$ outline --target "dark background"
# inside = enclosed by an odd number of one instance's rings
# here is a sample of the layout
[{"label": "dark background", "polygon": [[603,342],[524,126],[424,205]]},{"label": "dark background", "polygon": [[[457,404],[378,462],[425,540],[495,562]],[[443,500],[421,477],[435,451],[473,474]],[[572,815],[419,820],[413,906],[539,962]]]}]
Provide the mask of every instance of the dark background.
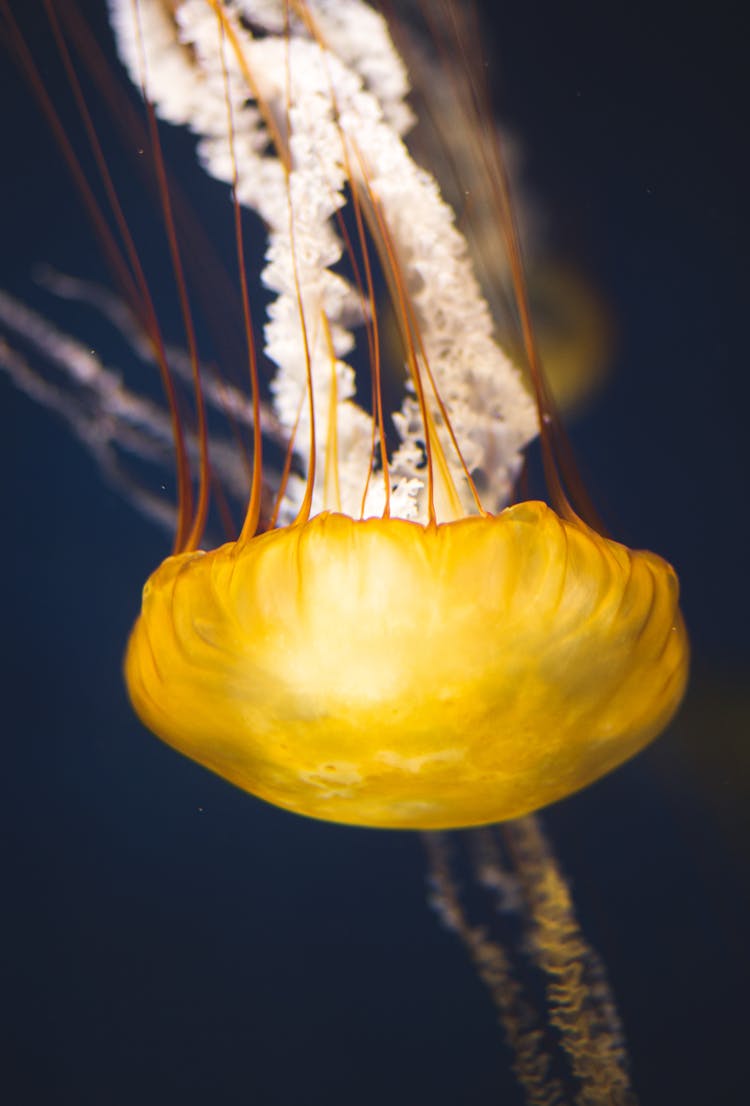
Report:
[{"label": "dark background", "polygon": [[[123,647],[146,575],[168,551],[167,539],[103,485],[87,456],[56,421],[2,380],[3,773],[2,846],[3,1080],[14,1102],[125,1106],[253,1103],[262,1106],[468,1106],[517,1102],[490,1003],[462,952],[425,905],[425,863],[418,836],[340,828],[297,818],[257,802],[176,755],[145,732],[130,712],[119,673]],[[747,292],[745,56],[738,20],[727,4],[693,14],[660,6],[587,4],[518,4],[488,17],[487,55],[503,117],[523,141],[528,182],[562,247],[588,274],[616,315],[619,341],[609,381],[595,405],[573,427],[574,442],[592,491],[618,539],[662,552],[680,571],[694,651],[692,686],[680,716],[660,742],[608,779],[546,812],[543,819],[572,885],[583,929],[607,964],[628,1035],[634,1078],[643,1106],[717,1106],[746,1103],[749,722],[748,669],[746,351]],[[78,204],[26,89],[3,59],[0,285],[46,310],[29,274],[38,260],[93,277],[103,274]],[[55,94],[62,89],[36,5],[19,5]],[[69,326],[110,358],[105,331],[85,332],[75,311]],[[124,157],[115,167],[137,202],[138,186]],[[92,2],[91,21],[105,42],[106,20]]]}]

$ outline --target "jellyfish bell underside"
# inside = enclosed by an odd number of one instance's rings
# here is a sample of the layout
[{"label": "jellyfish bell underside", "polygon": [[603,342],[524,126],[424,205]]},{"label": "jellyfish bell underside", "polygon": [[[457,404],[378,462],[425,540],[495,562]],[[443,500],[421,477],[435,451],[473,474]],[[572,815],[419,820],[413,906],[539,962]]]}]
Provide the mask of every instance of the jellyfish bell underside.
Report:
[{"label": "jellyfish bell underside", "polygon": [[165,560],[145,585],[142,610],[128,645],[125,669],[130,698],[143,722],[166,742],[242,788],[283,808],[317,818],[374,827],[424,829],[469,826],[515,818],[575,792],[632,756],[662,730],[678,706],[686,682],[687,646],[674,571],[660,557],[603,538],[580,523],[566,522],[542,502],[523,502],[494,515],[428,525],[397,519],[358,520],[332,512],[205,553],[184,553]]}]

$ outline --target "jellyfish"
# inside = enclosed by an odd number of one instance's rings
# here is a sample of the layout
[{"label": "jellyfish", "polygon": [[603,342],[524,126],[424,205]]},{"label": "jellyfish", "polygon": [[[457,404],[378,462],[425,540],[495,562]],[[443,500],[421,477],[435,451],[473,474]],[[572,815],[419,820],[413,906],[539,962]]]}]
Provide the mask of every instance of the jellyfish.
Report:
[{"label": "jellyfish", "polygon": [[[239,202],[259,210],[270,232],[264,282],[275,294],[265,328],[266,351],[277,366],[271,392],[302,471],[285,488],[282,525],[260,527],[262,468],[259,433],[247,515],[239,539],[207,551],[200,549],[201,509],[181,521],[175,552],[151,575],[126,653],[125,676],[133,706],[146,725],[167,742],[253,794],[299,813],[350,824],[415,829],[451,828],[499,822],[534,811],[584,786],[635,753],[666,726],[684,691],[687,651],[673,570],[655,554],[629,549],[603,536],[573,509],[563,487],[554,423],[538,373],[535,405],[492,338],[491,320],[468,263],[464,243],[432,179],[413,163],[404,144],[403,76],[379,16],[357,4],[334,15],[330,5],[244,6],[244,21],[218,4],[181,7],[179,39],[138,32],[127,4],[114,10],[123,54],[159,112],[195,127],[208,169],[230,181]],[[384,408],[378,310],[371,284],[377,258],[401,338],[407,378],[400,412]],[[537,501],[506,504],[535,420],[540,426],[553,506]],[[353,209],[363,270],[360,288],[337,272],[345,246],[334,224],[348,201]],[[369,407],[360,403],[357,373],[346,360],[358,314],[368,337]],[[197,97],[187,61],[181,93],[178,54],[189,46],[208,73]],[[348,20],[364,27],[365,11],[379,66],[354,43]],[[142,20],[164,18],[161,6],[142,4]],[[206,496],[208,460],[204,459],[201,498]]]},{"label": "jellyfish", "polygon": [[[494,339],[492,321],[455,219],[432,177],[413,160],[403,139],[411,124],[406,73],[382,16],[364,4],[223,4],[209,0],[180,4],[175,15],[155,0],[110,5],[122,57],[149,104],[163,119],[192,127],[207,171],[230,185],[235,204],[258,212],[269,239],[263,282],[274,293],[265,324],[265,352],[276,367],[271,384],[273,422],[288,434],[287,464],[270,520],[264,516],[263,422],[240,223],[236,244],[244,294],[254,445],[246,518],[236,541],[201,549],[210,492],[211,454],[200,365],[192,348],[200,476],[197,503],[169,365],[159,358],[170,402],[180,488],[174,553],[150,576],[126,653],[124,678],[136,713],[157,736],[254,795],[299,813],[343,823],[397,828],[442,829],[494,823],[527,814],[580,789],[635,754],[665,727],[683,695],[688,653],[674,570],[656,554],[628,549],[602,534],[583,499],[576,505],[566,486],[565,446],[542,377],[527,311],[518,240],[498,147],[478,142],[491,175],[525,334],[534,396]],[[513,501],[523,450],[539,430],[550,501]],[[403,395],[400,410],[390,411],[384,396],[386,311],[399,334]],[[183,283],[178,280],[189,336],[192,328]],[[167,185],[163,187],[164,218],[171,219]],[[354,331],[366,334],[357,352]]]},{"label": "jellyfish", "polygon": [[[177,5],[110,0],[121,56],[152,113],[195,132],[203,167],[230,187],[247,349],[248,390],[243,408],[252,461],[241,533],[225,543],[205,543],[213,477],[235,471],[209,433],[210,386],[195,347],[157,130],[149,126],[190,347],[186,374],[194,386],[195,432],[186,433],[174,391],[174,371],[149,318],[144,329],[167,390],[169,411],[117,407],[120,424],[174,443],[179,489],[173,551],[147,580],[123,665],[128,692],[137,715],[160,739],[256,797],[298,814],[348,825],[426,831],[494,825],[520,819],[581,789],[634,755],[662,731],[679,705],[687,677],[688,647],[673,568],[653,552],[629,549],[605,535],[576,479],[537,355],[508,183],[495,136],[473,128],[497,219],[502,225],[532,388],[502,351],[463,236],[433,177],[412,158],[406,141],[412,122],[407,75],[383,16],[360,0],[186,1]],[[264,392],[248,288],[241,208],[260,215],[269,238],[261,279],[271,295],[262,338],[274,375]],[[543,935],[550,916],[538,889],[553,871],[531,821],[505,839],[528,875],[544,970],[559,970]],[[538,435],[550,502],[517,497],[525,450]],[[473,942],[452,897],[438,846],[431,867],[456,929]],[[269,467],[266,446],[273,435],[284,444],[283,465]],[[36,326],[7,304],[4,317],[28,335]],[[43,351],[60,348],[56,335],[37,333]],[[389,406],[395,380],[401,404]]]}]

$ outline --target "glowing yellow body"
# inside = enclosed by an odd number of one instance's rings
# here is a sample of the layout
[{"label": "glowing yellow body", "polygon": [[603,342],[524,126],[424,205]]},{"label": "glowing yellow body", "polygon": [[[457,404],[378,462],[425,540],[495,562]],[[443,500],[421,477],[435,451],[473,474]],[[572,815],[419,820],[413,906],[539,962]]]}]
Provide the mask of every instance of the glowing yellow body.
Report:
[{"label": "glowing yellow body", "polygon": [[181,554],[165,561],[148,582],[126,656],[126,678],[133,703],[142,720],[165,741],[253,794],[295,812],[345,823],[400,828],[463,827],[516,817],[576,791],[634,754],[662,730],[679,703],[686,680],[688,646],[678,606],[678,584],[672,567],[651,552],[635,552],[563,520],[541,502],[514,505],[495,518],[474,517],[433,527],[384,518],[359,521],[334,513],[209,552]]}]

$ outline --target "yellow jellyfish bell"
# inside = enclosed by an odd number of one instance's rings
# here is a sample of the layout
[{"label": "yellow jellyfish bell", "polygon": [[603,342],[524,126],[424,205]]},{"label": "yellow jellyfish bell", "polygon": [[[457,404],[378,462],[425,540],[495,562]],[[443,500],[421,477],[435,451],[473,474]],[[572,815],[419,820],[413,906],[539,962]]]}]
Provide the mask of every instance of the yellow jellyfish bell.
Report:
[{"label": "yellow jellyfish bell", "polygon": [[[685,687],[688,650],[674,571],[662,558],[608,541],[570,509],[554,475],[556,451],[543,384],[534,370],[542,440],[557,511],[539,501],[495,509],[503,494],[479,496],[473,474],[508,482],[514,471],[513,424],[527,419],[523,387],[492,345],[489,322],[459,236],[426,174],[413,168],[398,133],[396,104],[356,70],[358,55],[329,47],[324,7],[303,3],[307,18],[284,28],[274,55],[274,26],[258,36],[211,0],[219,77],[229,110],[231,178],[237,195],[260,211],[270,230],[269,262],[263,279],[278,294],[265,335],[267,350],[278,366],[274,400],[308,472],[287,525],[258,533],[261,467],[258,435],[249,516],[239,540],[207,552],[195,549],[202,524],[182,525],[178,549],[149,578],[124,662],[128,693],[142,722],[169,744],[240,787],[290,811],[346,824],[418,829],[468,826],[514,818],[575,792],[630,757],[659,733],[677,708]],[[410,383],[401,417],[394,420],[402,444],[394,451],[386,439],[373,294],[370,287],[361,314],[370,349],[373,402],[369,416],[355,401],[352,370],[344,364],[353,299],[331,267],[337,262],[329,221],[350,188],[363,252],[374,243],[399,324]],[[248,98],[254,98],[267,127],[286,121],[273,135],[277,158],[264,154],[264,191],[253,194],[252,166],[239,165],[234,142]],[[209,55],[201,26],[190,41],[184,17],[180,32],[186,66]],[[395,55],[384,25],[371,25],[368,39],[381,35],[379,59]],[[513,275],[525,323],[523,278],[517,263]],[[268,189],[268,171],[274,172],[279,195]],[[159,109],[159,87],[148,90]]]},{"label": "yellow jellyfish bell", "polygon": [[187,553],[168,559],[149,580],[127,653],[126,676],[133,705],[146,725],[170,744],[255,795],[293,811],[340,822],[402,829],[468,826],[516,817],[568,795],[620,764],[657,735],[671,717],[684,690],[686,647],[674,571],[662,559],[603,539],[583,525],[565,522],[541,501],[513,505],[495,517],[473,517],[433,526],[396,519],[355,520],[333,512],[206,553]]}]

